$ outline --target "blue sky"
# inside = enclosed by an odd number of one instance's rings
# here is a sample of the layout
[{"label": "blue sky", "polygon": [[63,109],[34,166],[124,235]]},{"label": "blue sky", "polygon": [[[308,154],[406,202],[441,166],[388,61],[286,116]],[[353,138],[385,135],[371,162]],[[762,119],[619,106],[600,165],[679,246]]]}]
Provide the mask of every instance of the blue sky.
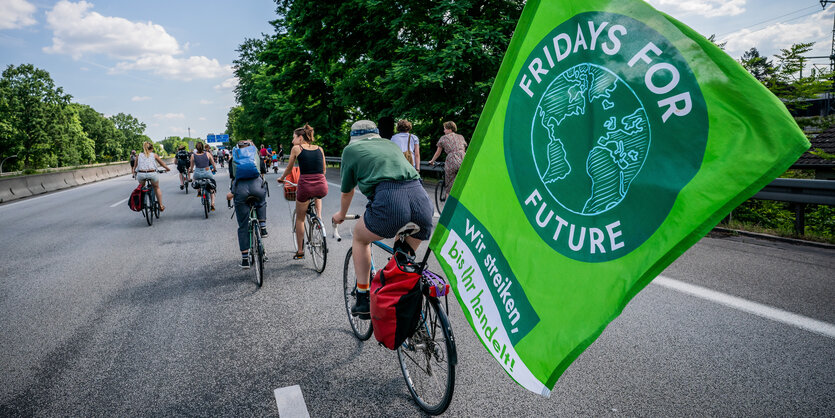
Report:
[{"label": "blue sky", "polygon": [[[238,2],[215,0],[80,1],[76,0],[0,0],[0,66],[30,63],[49,72],[55,81],[78,102],[88,104],[103,114],[130,113],[147,124],[146,134],[158,141],[172,135],[185,136],[191,127],[192,138],[225,131],[227,109],[234,105],[232,63],[236,56],[235,50],[245,38],[259,37],[261,33],[273,33],[268,21],[276,18],[273,0],[249,0]],[[794,43],[816,41],[815,55],[830,55],[835,3],[822,10],[818,0],[649,0],[650,4],[687,24],[704,35],[716,34],[719,40],[728,42],[726,50],[734,59],[753,46],[769,57]],[[828,60],[816,60],[825,65]]]}]

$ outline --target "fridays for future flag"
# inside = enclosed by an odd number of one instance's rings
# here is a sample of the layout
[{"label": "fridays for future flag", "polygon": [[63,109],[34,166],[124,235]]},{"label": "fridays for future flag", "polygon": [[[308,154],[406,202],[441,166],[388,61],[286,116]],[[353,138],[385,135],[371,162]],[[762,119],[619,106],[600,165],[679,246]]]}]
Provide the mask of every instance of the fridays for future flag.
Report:
[{"label": "fridays for future flag", "polygon": [[430,244],[451,283],[468,321],[486,348],[514,380],[531,391],[548,396],[559,376],[599,335],[634,296],[675,259],[707,233],[728,212],[787,169],[810,145],[782,104],[734,60],[693,30],[639,0],[528,0],[477,127],[463,165]]}]

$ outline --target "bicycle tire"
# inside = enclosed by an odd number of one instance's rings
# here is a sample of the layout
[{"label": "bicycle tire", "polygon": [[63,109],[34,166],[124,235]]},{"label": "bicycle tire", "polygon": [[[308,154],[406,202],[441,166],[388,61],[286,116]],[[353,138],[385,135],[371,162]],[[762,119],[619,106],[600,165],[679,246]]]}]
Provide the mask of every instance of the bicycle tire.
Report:
[{"label": "bicycle tire", "polygon": [[439,415],[447,409],[451,401],[454,390],[455,374],[455,366],[457,362],[457,353],[451,328],[447,317],[439,303],[438,299],[426,297],[421,311],[422,319],[415,333],[397,349],[398,358],[403,376],[412,397],[419,407],[428,414]]},{"label": "bicycle tire", "polygon": [[206,193],[206,189],[202,189],[202,200],[204,211],[205,218],[208,219],[208,217],[210,209],[210,201],[208,197],[207,199]]},{"label": "bicycle tire", "polygon": [[291,219],[291,238],[295,254],[296,253],[298,253],[299,247],[298,249],[298,244],[296,234],[296,210],[294,209],[292,210]]},{"label": "bicycle tire", "polygon": [[159,219],[160,215],[160,206],[159,202],[154,199],[154,214],[156,219]]},{"label": "bicycle tire", "polygon": [[356,338],[362,341],[368,340],[373,332],[372,324],[370,319],[362,319],[351,314],[351,307],[356,303],[356,276],[353,264],[352,255],[352,249],[348,249],[345,259],[343,273],[343,293],[346,311],[349,323]]},{"label": "bicycle tire", "polygon": [[441,214],[443,210],[446,198],[443,196],[445,187],[445,182],[444,178],[440,178],[442,179],[436,184],[435,193],[435,203],[438,214]]},{"label": "bicycle tire", "polygon": [[308,224],[308,242],[309,252],[313,261],[314,267],[317,273],[322,273],[326,267],[327,259],[327,249],[325,231],[320,219],[316,218],[308,218],[310,222]]},{"label": "bicycle tire", "polygon": [[250,240],[251,240],[249,253],[250,255],[250,262],[254,272],[255,277],[255,281],[258,287],[261,287],[263,283],[263,248],[261,243],[260,230],[257,222],[252,222],[250,226],[251,231]]},{"label": "bicycle tire", "polygon": [[143,201],[143,213],[149,226],[153,225],[153,219],[152,202],[150,196],[150,192],[144,192],[142,197]]},{"label": "bicycle tire", "polygon": [[188,194],[188,190],[189,182],[187,179],[183,182],[184,184],[185,195],[186,194]]}]

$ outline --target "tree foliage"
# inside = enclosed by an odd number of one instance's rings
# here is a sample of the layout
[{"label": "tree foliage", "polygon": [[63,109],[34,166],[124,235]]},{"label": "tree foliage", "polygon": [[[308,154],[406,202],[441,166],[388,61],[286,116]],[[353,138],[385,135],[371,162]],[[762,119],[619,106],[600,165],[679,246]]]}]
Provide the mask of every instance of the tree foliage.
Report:
[{"label": "tree foliage", "polygon": [[131,115],[119,114],[111,118],[106,118],[89,106],[71,102],[72,97],[55,84],[48,72],[27,63],[16,67],[11,64],[4,70],[0,79],[0,159],[15,155],[19,156],[5,165],[5,169],[60,167],[127,159],[130,149],[140,149],[141,142],[150,139],[142,134],[146,126]]},{"label": "tree foliage", "polygon": [[443,120],[454,120],[465,135],[473,131],[524,4],[521,0],[462,0],[453,2],[432,0],[353,0],[326,7],[313,0],[277,1],[278,18],[272,22],[275,32],[260,39],[248,39],[239,46],[235,69],[239,82],[235,95],[240,106],[230,110],[227,131],[236,140],[244,138],[289,144],[291,130],[309,122],[329,154],[338,154],[347,141],[350,123],[357,119],[408,118],[414,123],[414,133],[427,139],[441,136]]}]

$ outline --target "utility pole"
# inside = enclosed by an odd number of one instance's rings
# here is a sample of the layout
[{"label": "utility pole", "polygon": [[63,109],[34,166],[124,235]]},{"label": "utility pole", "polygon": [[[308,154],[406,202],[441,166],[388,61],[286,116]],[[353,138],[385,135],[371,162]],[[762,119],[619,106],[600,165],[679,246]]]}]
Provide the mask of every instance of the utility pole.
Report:
[{"label": "utility pole", "polygon": [[[835,18],[833,21],[833,29],[832,36],[831,51],[829,56],[830,62],[830,76],[833,82],[830,88],[830,91],[826,95],[826,107],[825,111],[826,117],[832,113],[832,98],[835,93]],[[823,9],[830,3],[835,3],[835,0],[820,0],[820,3]]]},{"label": "utility pole", "polygon": [[190,127],[188,127],[188,137],[191,138],[190,129]]}]

